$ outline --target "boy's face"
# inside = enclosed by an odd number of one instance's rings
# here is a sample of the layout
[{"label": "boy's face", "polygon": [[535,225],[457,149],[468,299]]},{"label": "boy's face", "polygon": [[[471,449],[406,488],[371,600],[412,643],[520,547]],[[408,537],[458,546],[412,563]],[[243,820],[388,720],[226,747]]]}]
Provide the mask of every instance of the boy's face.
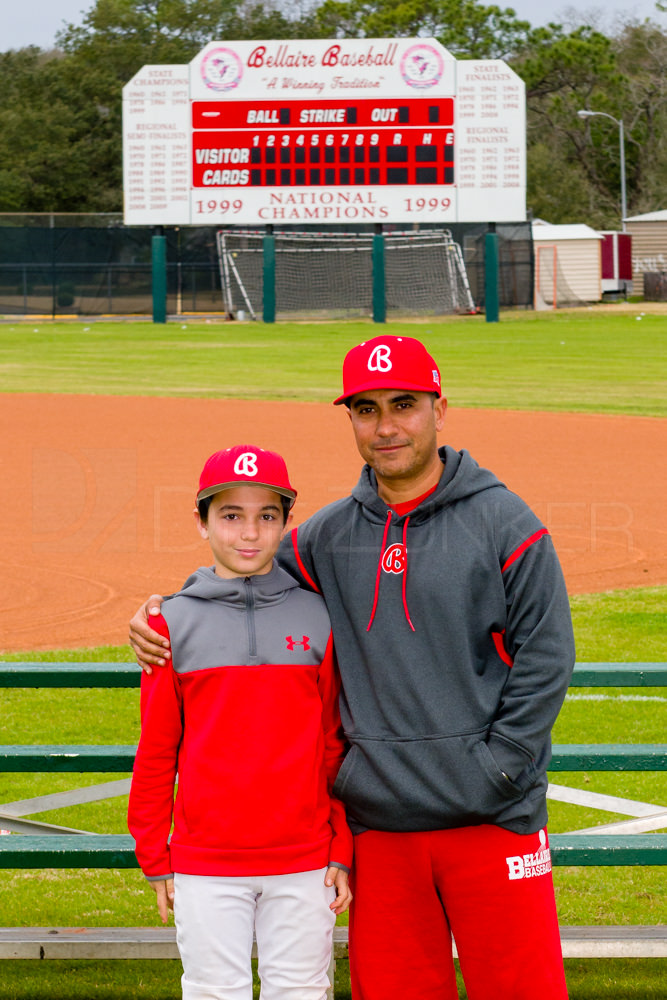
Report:
[{"label": "boy's face", "polygon": [[280,494],[265,488],[248,485],[239,485],[214,495],[209,508],[207,522],[202,521],[199,513],[195,510],[195,520],[202,538],[209,541],[214,559],[216,573],[224,578],[265,574],[270,571],[273,559],[280,542],[288,527],[291,517],[284,524]]}]

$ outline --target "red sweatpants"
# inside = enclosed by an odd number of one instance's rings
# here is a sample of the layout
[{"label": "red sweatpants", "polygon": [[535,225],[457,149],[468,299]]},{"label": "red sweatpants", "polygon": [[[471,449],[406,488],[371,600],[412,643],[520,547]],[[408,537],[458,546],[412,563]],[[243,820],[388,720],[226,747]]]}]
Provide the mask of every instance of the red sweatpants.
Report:
[{"label": "red sweatpants", "polygon": [[369,831],[356,836],[353,875],[354,900],[350,912],[350,962],[353,1000],[454,1000],[458,997],[453,963],[451,937],[455,939],[468,1000],[568,1000],[566,990],[546,831],[521,836],[490,824],[443,831],[404,833]]}]

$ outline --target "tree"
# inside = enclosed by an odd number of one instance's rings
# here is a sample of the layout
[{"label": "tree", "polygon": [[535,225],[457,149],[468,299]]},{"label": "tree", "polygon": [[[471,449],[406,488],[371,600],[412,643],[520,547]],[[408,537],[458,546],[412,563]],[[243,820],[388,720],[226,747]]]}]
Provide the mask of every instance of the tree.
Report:
[{"label": "tree", "polygon": [[428,36],[436,38],[453,54],[460,58],[504,58],[524,45],[530,27],[529,22],[518,20],[512,8],[503,9],[495,5],[485,6],[474,0],[358,0],[326,0],[314,13],[322,33],[335,37],[395,37]]},{"label": "tree", "polygon": [[663,207],[667,198],[667,36],[661,27],[650,21],[628,20],[608,37],[586,24],[567,32],[555,24],[534,33],[530,47],[512,62],[515,69],[524,78],[527,87],[529,204],[535,215],[543,216],[554,222],[580,221],[582,217],[599,228],[618,228],[620,224],[621,192],[619,128],[606,118],[577,119],[577,110],[587,109],[608,114],[624,124],[627,198],[629,214]]},{"label": "tree", "polygon": [[628,183],[632,189],[634,211],[641,212],[662,208],[667,202],[667,36],[661,27],[650,21],[627,23],[613,42],[619,67],[628,79],[627,97],[622,110],[627,139],[626,152]]},{"label": "tree", "polygon": [[56,37],[65,55],[62,71],[71,89],[77,88],[76,104],[78,129],[71,139],[71,160],[85,164],[86,177],[80,189],[79,211],[120,211],[122,207],[122,88],[144,64],[188,63],[205,43],[226,29],[226,24],[237,12],[236,0],[98,0],[84,17],[82,26],[69,25]]},{"label": "tree", "polygon": [[94,6],[86,13],[80,26],[70,24],[56,36],[63,51],[80,59],[88,57],[105,60],[125,82],[143,65],[149,63],[178,63],[189,62],[200,48],[213,38],[224,37],[228,21],[235,13],[238,5],[234,0],[96,0]]},{"label": "tree", "polygon": [[618,134],[614,153],[609,134],[593,127],[590,121],[583,125],[576,112],[583,109],[599,110],[620,118],[628,93],[628,78],[620,71],[612,41],[586,24],[567,33],[558,24],[535,30],[525,51],[513,61],[513,67],[525,80],[528,115],[528,145],[529,205],[534,215],[544,217],[553,223],[581,221],[583,213],[592,226],[618,227],[620,214]]},{"label": "tree", "polygon": [[78,193],[82,180],[82,169],[71,152],[79,131],[77,96],[69,87],[63,69],[63,61],[59,53],[43,53],[35,47],[8,52],[0,56],[0,90],[2,97],[0,110],[0,211],[75,211],[78,206]]},{"label": "tree", "polygon": [[122,210],[122,88],[144,64],[188,63],[207,42],[222,37],[299,37],[300,23],[260,4],[244,5],[234,0],[97,0],[79,26],[68,24],[58,36],[60,51],[46,55],[35,48],[7,54],[0,63],[0,82],[2,86],[0,158],[0,209],[16,211],[105,212]]}]

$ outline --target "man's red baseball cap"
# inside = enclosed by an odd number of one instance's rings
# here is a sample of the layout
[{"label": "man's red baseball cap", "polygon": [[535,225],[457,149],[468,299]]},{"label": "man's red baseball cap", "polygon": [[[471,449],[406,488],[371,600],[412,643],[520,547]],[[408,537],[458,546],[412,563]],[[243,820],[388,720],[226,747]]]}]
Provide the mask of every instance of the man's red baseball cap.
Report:
[{"label": "man's red baseball cap", "polygon": [[343,393],[334,401],[334,405],[347,403],[350,397],[361,392],[382,389],[403,389],[426,392],[441,396],[441,381],[438,366],[421,342],[413,338],[394,336],[379,336],[356,346],[347,353],[343,363]]},{"label": "man's red baseball cap", "polygon": [[238,445],[215,453],[208,458],[201,473],[197,498],[197,502],[224,490],[241,484],[252,485],[266,488],[289,498],[293,504],[297,494],[290,482],[285,460],[278,453],[250,445]]}]

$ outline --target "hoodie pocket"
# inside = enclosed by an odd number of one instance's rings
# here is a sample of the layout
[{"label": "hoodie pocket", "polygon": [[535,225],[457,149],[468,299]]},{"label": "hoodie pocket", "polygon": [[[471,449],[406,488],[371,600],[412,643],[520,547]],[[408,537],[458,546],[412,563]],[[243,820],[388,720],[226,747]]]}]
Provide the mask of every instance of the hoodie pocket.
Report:
[{"label": "hoodie pocket", "polygon": [[371,828],[400,831],[437,829],[495,821],[512,804],[522,799],[524,791],[504,777],[484,740],[484,731],[473,733],[412,739],[373,739],[352,737],[353,744],[343,763],[334,787],[334,793],[343,800],[355,820]]}]

